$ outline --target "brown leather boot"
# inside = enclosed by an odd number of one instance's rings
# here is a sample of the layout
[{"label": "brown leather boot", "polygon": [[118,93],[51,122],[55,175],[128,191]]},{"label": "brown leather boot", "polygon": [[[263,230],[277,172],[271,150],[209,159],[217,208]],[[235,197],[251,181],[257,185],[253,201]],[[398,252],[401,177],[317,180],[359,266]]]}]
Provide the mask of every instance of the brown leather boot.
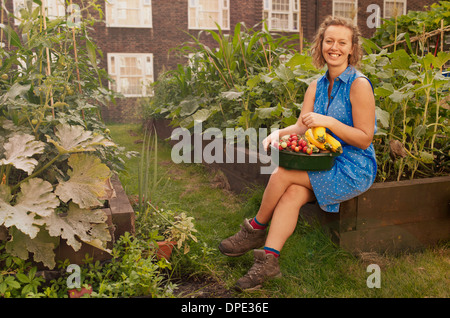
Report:
[{"label": "brown leather boot", "polygon": [[238,280],[234,288],[239,291],[256,289],[261,287],[264,281],[265,281],[269,278],[277,277],[281,277],[281,273],[278,261],[278,258],[271,254],[266,254],[264,250],[254,250],[254,264],[251,268],[247,273],[247,274]]},{"label": "brown leather boot", "polygon": [[234,257],[240,256],[251,250],[264,246],[266,237],[266,229],[262,230],[254,229],[251,225],[249,219],[245,219],[241,226],[241,230],[234,235],[228,238],[223,240],[219,245],[219,249],[224,255]]}]

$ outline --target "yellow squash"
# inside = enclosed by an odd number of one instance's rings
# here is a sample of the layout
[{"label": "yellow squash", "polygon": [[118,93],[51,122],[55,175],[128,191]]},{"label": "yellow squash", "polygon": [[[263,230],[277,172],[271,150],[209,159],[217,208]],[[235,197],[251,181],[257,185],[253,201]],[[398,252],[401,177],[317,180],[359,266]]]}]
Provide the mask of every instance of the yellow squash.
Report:
[{"label": "yellow squash", "polygon": [[326,140],[325,142],[331,145],[331,150],[334,152],[338,152],[342,153],[343,151],[341,143],[339,141],[329,134],[326,135]]},{"label": "yellow squash", "polygon": [[310,143],[315,146],[322,150],[332,150],[332,146],[327,142],[322,143],[315,139],[311,128],[305,132],[306,139],[307,138]]},{"label": "yellow squash", "polygon": [[322,143],[324,143],[326,140],[326,128],[324,127],[322,127],[318,126],[320,127],[315,127],[311,128],[313,133],[314,138],[318,141]]}]

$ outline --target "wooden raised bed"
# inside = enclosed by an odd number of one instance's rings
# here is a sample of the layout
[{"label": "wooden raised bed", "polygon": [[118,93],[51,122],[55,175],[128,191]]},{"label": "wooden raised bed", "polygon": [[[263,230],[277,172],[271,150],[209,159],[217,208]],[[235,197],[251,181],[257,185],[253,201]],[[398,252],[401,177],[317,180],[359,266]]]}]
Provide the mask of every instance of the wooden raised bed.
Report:
[{"label": "wooden raised bed", "polygon": [[[446,176],[395,182],[376,183],[366,192],[355,198],[342,203],[339,213],[330,213],[322,211],[317,204],[307,204],[299,211],[307,218],[315,217],[330,234],[333,240],[341,247],[354,253],[365,252],[393,253],[408,250],[412,250],[434,245],[442,241],[448,241],[450,237],[450,176]],[[221,170],[227,178],[231,189],[236,192],[241,192],[253,184],[265,185],[270,176],[260,174],[261,164],[259,160],[255,163],[248,163],[250,157],[260,156],[246,149],[242,150],[235,148],[235,154],[240,151],[244,151],[246,156],[246,163],[212,163],[212,167]],[[161,138],[170,140],[172,129],[169,125],[167,120],[153,120],[147,123],[147,127],[154,127]],[[172,145],[179,141],[171,141]],[[206,141],[203,146],[210,142]]]},{"label": "wooden raised bed", "polygon": [[323,212],[317,205],[306,205],[301,211],[308,215],[316,215],[332,236],[333,240],[343,248],[355,253],[372,251],[380,253],[394,253],[407,250],[414,250],[435,245],[440,242],[450,240],[450,176],[438,177],[394,182],[376,183],[367,191],[359,196],[341,204],[340,212],[335,214]]}]

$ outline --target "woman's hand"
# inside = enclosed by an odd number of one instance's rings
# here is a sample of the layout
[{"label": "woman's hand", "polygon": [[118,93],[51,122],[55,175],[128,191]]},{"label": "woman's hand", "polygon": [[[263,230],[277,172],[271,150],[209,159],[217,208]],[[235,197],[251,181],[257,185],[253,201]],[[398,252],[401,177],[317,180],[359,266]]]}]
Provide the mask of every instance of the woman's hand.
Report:
[{"label": "woman's hand", "polygon": [[324,115],[312,112],[308,112],[308,113],[302,115],[301,118],[303,124],[309,128],[314,127],[319,127],[319,126],[323,127],[330,128],[333,118],[329,116]]},{"label": "woman's hand", "polygon": [[263,147],[266,152],[269,146],[273,141],[277,141],[279,138],[278,139],[279,134],[279,130],[273,132],[262,141]]}]

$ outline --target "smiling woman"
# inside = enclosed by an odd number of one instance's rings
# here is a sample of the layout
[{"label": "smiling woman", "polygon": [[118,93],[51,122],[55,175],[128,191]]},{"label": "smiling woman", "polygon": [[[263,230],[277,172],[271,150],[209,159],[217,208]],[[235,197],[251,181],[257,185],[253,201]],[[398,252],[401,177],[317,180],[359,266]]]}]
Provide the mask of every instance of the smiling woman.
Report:
[{"label": "smiling woman", "polygon": [[[337,17],[333,18],[329,17],[324,20],[317,33],[311,49],[314,65],[319,69],[325,66],[327,62],[323,54],[326,47],[322,45],[324,42],[325,34],[329,35],[328,31],[332,31],[334,26],[343,27],[347,30],[345,36],[341,34],[337,36],[337,40],[345,41],[347,45],[351,45],[351,51],[348,56],[348,64],[358,67],[363,54],[363,50],[359,44],[359,40],[361,36],[359,29],[350,21],[346,19]],[[346,37],[350,35],[350,38]]]},{"label": "smiling woman", "polygon": [[[241,256],[250,250],[264,246],[263,250],[254,250],[255,263],[246,275],[237,281],[236,288],[240,290],[257,288],[268,278],[281,276],[278,258],[286,241],[295,230],[300,208],[305,204],[316,199],[323,210],[329,212],[339,212],[339,204],[356,196],[367,190],[375,180],[377,166],[372,141],[375,130],[375,101],[370,81],[355,68],[362,56],[359,41],[359,30],[347,19],[329,17],[321,24],[312,49],[314,62],[319,69],[327,65],[327,73],[311,83],[305,94],[300,115],[296,123],[269,135],[263,142],[265,149],[280,136],[294,134],[302,135],[309,129],[315,127],[325,127],[329,133],[341,142],[343,150],[331,169],[319,171],[289,170],[278,167],[271,176],[265,190],[259,210],[253,219],[244,220],[241,231],[221,242],[218,249],[226,256]],[[267,237],[265,232],[271,222]]]}]

